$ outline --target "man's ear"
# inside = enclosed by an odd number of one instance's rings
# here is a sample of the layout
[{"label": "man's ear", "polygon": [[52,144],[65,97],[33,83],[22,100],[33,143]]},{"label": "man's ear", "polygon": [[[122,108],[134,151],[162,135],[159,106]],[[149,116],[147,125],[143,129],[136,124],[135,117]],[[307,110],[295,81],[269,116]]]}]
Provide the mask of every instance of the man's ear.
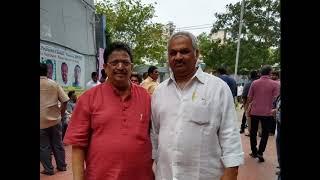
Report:
[{"label": "man's ear", "polygon": [[195,52],[195,56],[197,60],[199,57],[199,49],[196,49]]},{"label": "man's ear", "polygon": [[103,66],[104,69],[106,74],[107,74],[107,64],[104,63]]}]

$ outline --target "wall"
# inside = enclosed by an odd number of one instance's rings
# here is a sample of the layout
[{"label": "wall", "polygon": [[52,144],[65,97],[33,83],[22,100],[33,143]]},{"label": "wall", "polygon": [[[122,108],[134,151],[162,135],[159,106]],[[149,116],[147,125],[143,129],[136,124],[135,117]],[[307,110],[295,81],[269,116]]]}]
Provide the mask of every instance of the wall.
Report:
[{"label": "wall", "polygon": [[59,47],[68,49],[73,51],[84,56],[85,62],[85,83],[91,79],[91,72],[96,70],[96,54],[95,31],[95,24],[94,5],[93,0],[40,0],[40,42]]}]

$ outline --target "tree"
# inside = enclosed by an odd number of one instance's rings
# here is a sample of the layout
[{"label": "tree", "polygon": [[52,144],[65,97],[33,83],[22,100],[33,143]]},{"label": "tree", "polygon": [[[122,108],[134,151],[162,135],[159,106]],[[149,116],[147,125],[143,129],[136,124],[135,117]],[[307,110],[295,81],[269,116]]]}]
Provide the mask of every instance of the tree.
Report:
[{"label": "tree", "polygon": [[[279,49],[280,43],[280,4],[279,0],[246,0],[245,3],[240,51],[239,62],[239,73],[247,70],[259,68],[262,64],[273,64],[280,61]],[[226,7],[227,11],[225,13],[215,14],[216,20],[213,24],[213,27],[210,33],[215,33],[223,28],[227,34],[228,39],[222,44],[209,40],[211,36],[206,36],[202,35],[200,39],[200,44],[205,47],[204,57],[204,62],[214,66],[219,66],[219,63],[225,64],[232,72],[234,68],[236,53],[236,46],[238,38],[239,25],[241,6],[241,1],[234,4],[228,4]],[[211,51],[214,54],[210,54]],[[212,49],[209,48],[211,45]],[[213,48],[218,48],[214,50]]]},{"label": "tree", "polygon": [[121,41],[125,42],[129,44],[133,50],[134,61],[137,65],[143,63],[142,58],[148,61],[155,62],[164,61],[165,58],[166,40],[163,34],[164,25],[157,23],[152,23],[151,20],[155,15],[154,14],[155,12],[153,4],[147,4],[145,5],[141,3],[141,0],[115,0],[112,2],[109,0],[105,0],[96,4],[96,13],[106,15],[106,25],[107,33],[112,41]]}]

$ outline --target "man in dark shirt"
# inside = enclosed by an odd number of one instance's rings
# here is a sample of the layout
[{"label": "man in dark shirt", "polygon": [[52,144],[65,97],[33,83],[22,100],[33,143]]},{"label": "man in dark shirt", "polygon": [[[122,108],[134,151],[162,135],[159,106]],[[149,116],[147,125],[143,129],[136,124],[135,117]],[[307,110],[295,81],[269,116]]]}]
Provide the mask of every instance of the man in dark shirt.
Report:
[{"label": "man in dark shirt", "polygon": [[[253,81],[259,78],[257,71],[254,70],[250,72],[250,78],[249,82],[247,82],[244,86],[242,94],[243,104],[246,104],[247,98],[248,93],[251,85]],[[240,128],[240,132],[241,134],[244,133],[245,128],[246,124],[247,121],[248,126],[248,132],[250,132],[250,124],[249,119],[247,120],[246,116],[246,112],[247,110],[245,107],[242,119],[242,123]]]},{"label": "man in dark shirt", "polygon": [[237,86],[236,82],[233,78],[228,75],[227,74],[227,70],[224,68],[222,67],[217,69],[218,75],[219,79],[220,78],[227,83],[232,93],[233,97],[236,97],[237,95]]}]

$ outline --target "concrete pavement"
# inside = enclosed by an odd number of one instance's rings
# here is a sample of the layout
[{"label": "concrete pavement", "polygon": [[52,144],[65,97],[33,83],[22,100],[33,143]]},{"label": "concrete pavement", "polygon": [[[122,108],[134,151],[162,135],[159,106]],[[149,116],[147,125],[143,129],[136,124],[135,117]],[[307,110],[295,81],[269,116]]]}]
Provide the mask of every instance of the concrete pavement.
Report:
[{"label": "concrete pavement", "polygon": [[[239,171],[238,180],[275,180],[277,176],[275,174],[278,165],[277,160],[275,140],[275,136],[269,136],[268,143],[264,154],[265,162],[261,163],[258,162],[258,159],[250,158],[249,153],[251,152],[250,147],[250,142],[249,138],[243,134],[241,134],[241,139],[245,156],[245,163],[239,167]],[[40,180],[72,180],[72,176],[71,153],[71,146],[66,146],[66,158],[68,166],[67,167],[67,171],[63,172],[58,172],[56,171],[55,175],[51,176],[47,176],[40,173]],[[241,120],[243,111],[237,108],[238,116],[238,126],[240,131]],[[44,170],[43,169],[40,163],[40,171]],[[53,159],[53,164],[55,167],[55,163]],[[258,136],[258,144],[260,140]]]}]

